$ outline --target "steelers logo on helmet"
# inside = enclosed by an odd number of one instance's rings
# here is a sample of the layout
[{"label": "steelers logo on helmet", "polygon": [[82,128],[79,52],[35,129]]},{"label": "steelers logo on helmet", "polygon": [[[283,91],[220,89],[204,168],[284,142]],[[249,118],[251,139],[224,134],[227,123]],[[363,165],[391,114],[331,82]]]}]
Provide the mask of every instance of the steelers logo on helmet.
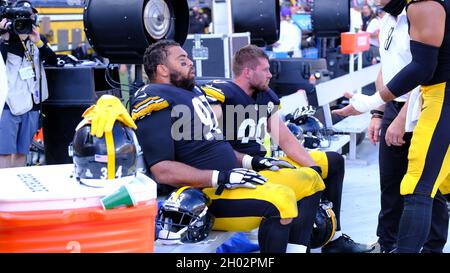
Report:
[{"label": "steelers logo on helmet", "polygon": [[[108,149],[105,135],[100,138],[90,135],[91,125],[86,122],[81,122],[77,128],[70,148],[73,159],[75,176],[80,182],[88,186],[97,187],[104,187],[112,184],[111,178],[108,181]],[[113,179],[115,184],[122,182],[126,183],[135,177],[136,171],[137,154],[136,146],[137,142],[133,130],[119,122],[115,122],[112,131],[112,137],[114,145],[113,153],[115,158],[114,171],[115,175]]]},{"label": "steelers logo on helmet", "polygon": [[209,211],[208,208],[210,201],[209,197],[200,190],[190,187],[183,187],[173,191],[163,203],[159,209],[156,221],[157,239],[164,244],[191,243],[202,241],[209,235],[214,223],[214,218]]},{"label": "steelers logo on helmet", "polygon": [[314,223],[310,241],[310,248],[318,248],[323,246],[327,244],[333,237],[336,230],[336,218],[334,213],[332,209],[332,202],[322,202],[319,206]]}]

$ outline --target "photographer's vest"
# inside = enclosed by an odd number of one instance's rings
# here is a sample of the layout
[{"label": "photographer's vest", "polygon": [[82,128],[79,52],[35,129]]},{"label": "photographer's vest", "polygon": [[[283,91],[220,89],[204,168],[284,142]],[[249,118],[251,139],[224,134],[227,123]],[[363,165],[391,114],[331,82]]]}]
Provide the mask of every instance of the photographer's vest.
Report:
[{"label": "photographer's vest", "polygon": [[[20,70],[31,66],[31,64],[27,57],[26,53],[24,58],[8,52],[6,64],[9,90],[6,102],[9,107],[12,114],[17,115],[21,115],[29,111],[33,108],[33,103],[38,104],[48,98],[48,89],[45,71],[39,57],[39,50],[36,45],[27,40],[28,52],[33,52],[32,57],[34,63],[36,77],[32,77],[25,80],[21,79]],[[41,90],[39,87],[40,76],[41,78]],[[31,47],[35,47],[32,51]]]}]

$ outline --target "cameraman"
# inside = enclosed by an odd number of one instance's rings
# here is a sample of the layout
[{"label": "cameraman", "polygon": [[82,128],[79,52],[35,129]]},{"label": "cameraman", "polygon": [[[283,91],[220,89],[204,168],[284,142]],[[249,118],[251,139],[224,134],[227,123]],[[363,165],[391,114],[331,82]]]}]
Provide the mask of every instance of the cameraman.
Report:
[{"label": "cameraman", "polygon": [[36,16],[37,10],[33,8],[28,1],[17,1],[13,8],[20,8],[32,10],[31,17],[34,21],[29,34],[18,34],[17,30],[12,27],[12,21],[5,18],[0,21],[0,32],[5,33],[0,36],[0,50],[6,66],[6,71],[8,79],[8,92],[6,101],[0,121],[0,168],[4,168],[25,166],[26,160],[26,156],[29,152],[29,147],[35,133],[38,129],[39,121],[39,104],[48,97],[48,91],[45,73],[43,66],[43,62],[48,65],[56,65],[57,62],[56,55],[48,45],[45,37],[39,34],[36,24]]}]

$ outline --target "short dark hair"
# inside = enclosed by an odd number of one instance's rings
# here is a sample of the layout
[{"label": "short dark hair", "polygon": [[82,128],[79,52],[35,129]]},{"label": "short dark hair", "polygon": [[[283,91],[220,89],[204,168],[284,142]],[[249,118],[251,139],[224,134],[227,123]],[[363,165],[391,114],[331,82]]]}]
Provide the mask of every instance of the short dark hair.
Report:
[{"label": "short dark hair", "polygon": [[150,81],[155,80],[157,67],[160,64],[165,64],[166,61],[169,54],[169,48],[175,46],[180,46],[180,44],[172,40],[161,40],[157,42],[150,45],[145,51],[143,59],[144,69]]},{"label": "short dark hair", "polygon": [[268,55],[260,48],[254,45],[247,45],[238,50],[235,54],[233,60],[233,70],[234,76],[240,76],[244,68],[248,67],[249,68],[254,69],[260,64],[258,59],[262,58],[268,60],[269,60]]}]

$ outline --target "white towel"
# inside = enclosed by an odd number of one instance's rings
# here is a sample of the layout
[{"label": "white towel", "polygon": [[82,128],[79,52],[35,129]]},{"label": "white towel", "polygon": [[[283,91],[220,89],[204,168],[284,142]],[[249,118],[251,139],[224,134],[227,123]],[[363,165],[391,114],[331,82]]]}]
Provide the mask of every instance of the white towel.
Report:
[{"label": "white towel", "polygon": [[420,86],[411,91],[409,98],[409,102],[407,110],[405,125],[405,132],[412,132],[414,129],[420,116],[423,101],[422,99],[422,95]]}]

